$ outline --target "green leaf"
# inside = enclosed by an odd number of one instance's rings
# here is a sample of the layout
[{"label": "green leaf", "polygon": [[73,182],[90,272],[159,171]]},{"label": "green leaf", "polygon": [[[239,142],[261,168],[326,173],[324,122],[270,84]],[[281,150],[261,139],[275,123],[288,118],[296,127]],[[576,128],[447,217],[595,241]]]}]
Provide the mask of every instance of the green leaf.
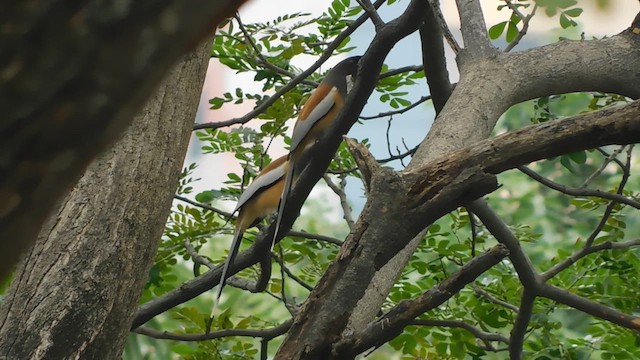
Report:
[{"label": "green leaf", "polygon": [[501,36],[504,31],[506,24],[507,26],[507,21],[505,21],[497,24],[491,27],[488,32],[489,33],[489,37],[493,40],[497,39]]},{"label": "green leaf", "polygon": [[586,161],[587,156],[585,151],[579,151],[577,152],[576,152],[568,154],[572,161],[578,164],[584,164]]},{"label": "green leaf", "polygon": [[508,42],[512,42],[517,36],[519,32],[518,28],[517,27],[514,22],[509,22],[509,23],[506,36],[506,41]]},{"label": "green leaf", "polygon": [[196,201],[202,203],[210,203],[215,199],[214,192],[210,190],[208,191],[204,191],[196,195],[195,198]]},{"label": "green leaf", "polygon": [[563,13],[560,16],[560,23],[561,27],[566,29],[567,28],[575,26],[577,26],[577,23],[573,20],[571,19]]},{"label": "green leaf", "polygon": [[581,8],[575,8],[567,10],[563,13],[570,17],[577,17],[581,15],[583,11],[583,9]]}]

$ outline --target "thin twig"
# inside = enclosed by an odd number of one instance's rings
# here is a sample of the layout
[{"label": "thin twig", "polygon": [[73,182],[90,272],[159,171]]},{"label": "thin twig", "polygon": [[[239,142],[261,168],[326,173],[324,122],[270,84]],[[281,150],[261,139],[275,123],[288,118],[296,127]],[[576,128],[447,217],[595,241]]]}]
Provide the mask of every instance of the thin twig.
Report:
[{"label": "thin twig", "polygon": [[194,246],[190,243],[189,239],[185,239],[183,243],[184,246],[188,253],[196,264],[201,264],[205,266],[209,269],[213,269],[216,265],[204,257],[199,254],[196,250]]},{"label": "thin twig", "polygon": [[362,120],[369,120],[376,119],[384,117],[391,116],[404,113],[429,100],[432,99],[430,95],[426,96],[422,96],[420,99],[406,107],[392,111],[382,112],[376,115],[366,116],[360,116],[359,118]]},{"label": "thin twig", "polygon": [[622,169],[625,165],[616,158],[624,149],[627,145],[623,145],[616,149],[610,154],[600,148],[595,149],[605,156],[605,159],[599,168],[585,180],[581,187],[585,187],[598,176],[602,173],[607,166],[613,161],[617,161],[617,163]]},{"label": "thin twig", "polygon": [[469,332],[478,339],[484,342],[486,349],[490,351],[497,351],[490,343],[495,341],[509,344],[509,339],[501,334],[485,332],[478,328],[462,321],[452,320],[433,320],[415,320],[410,323],[410,325],[428,326],[447,327],[460,328]]},{"label": "thin twig", "polygon": [[584,247],[579,251],[568,257],[545,272],[541,274],[542,278],[546,281],[552,278],[562,271],[566,269],[584,257],[590,254],[601,251],[613,249],[626,249],[631,247],[640,246],[640,238],[623,242],[614,242],[608,241],[588,247]]},{"label": "thin twig", "polygon": [[[277,66],[268,61],[262,54],[257,46],[253,40],[252,36],[249,34],[241,20],[241,19],[238,13],[234,17],[237,22],[239,27],[245,38],[243,42],[251,48],[252,48],[257,58],[257,63],[268,69],[280,74],[287,76],[290,78],[295,78],[296,74],[284,69]],[[305,79],[300,82],[314,87],[318,86],[318,82],[310,81]]]},{"label": "thin twig", "polygon": [[174,198],[178,200],[182,201],[201,208],[212,211],[226,218],[231,218],[232,214],[214,207],[194,201],[182,196],[178,195],[174,195]]},{"label": "thin twig", "polygon": [[293,274],[289,268],[284,265],[284,261],[282,256],[280,257],[274,256],[275,260],[277,261],[284,272],[284,273],[297,283],[309,291],[313,291],[314,287],[307,283],[303,280],[294,274]]},{"label": "thin twig", "polygon": [[354,230],[355,222],[353,218],[351,206],[349,205],[347,197],[343,186],[336,185],[326,173],[323,177],[325,182],[334,193],[339,197],[341,206],[343,211],[343,217],[347,224],[350,230]]},{"label": "thin twig", "polygon": [[293,321],[291,319],[275,327],[268,329],[228,329],[216,331],[208,333],[198,334],[182,334],[165,331],[160,331],[150,328],[141,326],[132,331],[136,333],[158,339],[185,341],[200,341],[216,339],[225,337],[238,336],[258,338],[268,339],[272,339],[285,333],[289,330]]},{"label": "thin twig", "polygon": [[485,290],[477,286],[473,286],[473,289],[476,294],[481,296],[485,298],[491,302],[504,307],[515,312],[519,312],[519,308],[516,306],[512,304],[499,299],[495,297],[491,294]]},{"label": "thin twig", "polygon": [[539,295],[571,307],[588,314],[608,321],[631,330],[640,331],[640,317],[626,314],[607,306],[595,302],[568,291],[545,283],[539,290]]},{"label": "thin twig", "polygon": [[288,236],[299,237],[308,239],[321,241],[329,243],[334,245],[341,246],[342,244],[342,240],[328,236],[316,234],[314,234],[302,231],[294,231],[292,230],[288,232]]},{"label": "thin twig", "polygon": [[516,168],[538,182],[552,189],[571,196],[580,196],[597,197],[626,204],[640,210],[640,202],[628,198],[617,193],[615,194],[610,193],[598,190],[581,188],[574,188],[559,184],[542,176],[525,166],[520,166]]},{"label": "thin twig", "polygon": [[446,21],[440,7],[439,0],[428,0],[436,16],[439,25],[442,30],[444,37],[456,56],[460,51],[461,47],[456,40],[448,26],[447,27]]},{"label": "thin twig", "polygon": [[[602,218],[600,222],[596,228],[585,242],[585,247],[591,247],[598,234],[602,231],[609,217],[612,213],[617,202],[618,201],[612,200],[608,205]],[[627,182],[630,176],[631,156],[633,147],[631,144],[628,148],[626,162],[623,166],[623,171],[622,178],[615,194],[621,195],[623,192]]]},{"label": "thin twig", "polygon": [[422,65],[413,65],[409,66],[406,66],[387,71],[380,74],[379,79],[382,79],[388,77],[394,76],[402,73],[409,72],[418,72],[424,70],[424,66]]},{"label": "thin twig", "polygon": [[505,52],[509,52],[516,46],[517,46],[522,39],[526,34],[528,32],[529,24],[536,12],[538,5],[535,3],[531,13],[525,16],[522,12],[519,11],[517,7],[509,0],[505,0],[507,5],[516,15],[522,19],[522,29],[518,33],[514,40],[509,43],[504,50]]}]

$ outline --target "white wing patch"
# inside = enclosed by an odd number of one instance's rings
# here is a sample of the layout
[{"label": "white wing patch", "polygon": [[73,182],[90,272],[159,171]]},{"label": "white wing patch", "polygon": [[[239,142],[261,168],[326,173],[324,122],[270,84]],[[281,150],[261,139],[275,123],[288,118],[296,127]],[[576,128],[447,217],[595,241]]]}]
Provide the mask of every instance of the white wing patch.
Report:
[{"label": "white wing patch", "polygon": [[292,137],[292,143],[290,151],[293,152],[307,135],[314,125],[331,110],[335,103],[335,97],[338,91],[337,87],[333,87],[311,112],[307,118],[297,121]]},{"label": "white wing patch", "polygon": [[262,175],[255,178],[240,196],[237,204],[233,212],[234,213],[239,210],[242,206],[258,192],[262,189],[270,186],[276,182],[284,176],[287,163],[286,161],[280,165],[272,170]]}]

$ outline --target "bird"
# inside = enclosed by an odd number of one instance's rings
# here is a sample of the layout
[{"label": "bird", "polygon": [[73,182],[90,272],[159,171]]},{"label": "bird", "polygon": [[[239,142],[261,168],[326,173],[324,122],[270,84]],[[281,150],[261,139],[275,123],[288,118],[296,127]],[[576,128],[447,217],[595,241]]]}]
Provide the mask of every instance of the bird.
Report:
[{"label": "bird", "polygon": [[276,212],[284,185],[284,179],[289,167],[288,154],[274,160],[263,169],[259,173],[240,196],[232,214],[238,213],[233,238],[228,256],[224,264],[221,276],[212,314],[216,312],[223,289],[229,276],[228,271],[236,256],[245,231],[249,228],[257,225],[262,219],[275,212]]},{"label": "bird", "polygon": [[288,156],[289,167],[282,191],[279,204],[275,230],[271,244],[273,250],[280,227],[287,198],[295,176],[305,167],[300,162],[303,153],[319,140],[323,133],[333,122],[343,107],[348,93],[357,74],[359,61],[362,56],[354,56],[342,60],[331,69],[315,90],[303,105],[294,127],[291,145]]}]

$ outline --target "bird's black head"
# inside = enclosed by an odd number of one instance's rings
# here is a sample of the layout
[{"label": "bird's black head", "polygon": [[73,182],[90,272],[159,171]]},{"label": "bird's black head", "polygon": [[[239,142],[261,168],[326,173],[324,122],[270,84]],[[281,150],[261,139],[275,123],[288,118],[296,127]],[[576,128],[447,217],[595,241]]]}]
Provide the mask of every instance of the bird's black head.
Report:
[{"label": "bird's black head", "polygon": [[328,85],[335,86],[342,92],[343,96],[348,92],[348,83],[352,83],[357,75],[358,67],[358,63],[362,56],[354,56],[345,59],[335,65],[322,82]]}]

